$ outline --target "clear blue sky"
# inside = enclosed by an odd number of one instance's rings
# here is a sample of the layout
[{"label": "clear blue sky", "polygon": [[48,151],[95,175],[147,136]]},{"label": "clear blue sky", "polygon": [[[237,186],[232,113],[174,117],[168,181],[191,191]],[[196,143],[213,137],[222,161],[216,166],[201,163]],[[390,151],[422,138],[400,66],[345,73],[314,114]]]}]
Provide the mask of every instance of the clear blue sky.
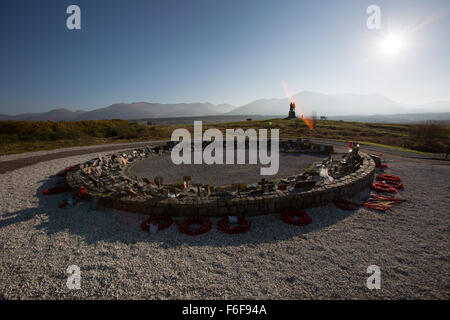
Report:
[{"label": "clear blue sky", "polygon": [[[260,98],[285,97],[281,80],[285,80],[293,93],[306,90],[330,94],[341,93],[379,93],[400,102],[418,103],[450,99],[450,30],[449,1],[379,0],[302,1],[298,0],[182,0],[140,1],[136,0],[40,1],[2,0],[0,4],[0,113],[15,114],[26,112],[40,112],[62,107],[74,110],[88,110],[120,102],[198,102],[227,103],[242,105]],[[405,45],[396,55],[390,56],[380,51],[378,45],[387,34],[401,32]],[[81,30],[70,31],[66,27],[66,7],[75,3],[81,7]],[[381,9],[381,31],[368,30],[366,26],[366,7],[376,3]]]}]

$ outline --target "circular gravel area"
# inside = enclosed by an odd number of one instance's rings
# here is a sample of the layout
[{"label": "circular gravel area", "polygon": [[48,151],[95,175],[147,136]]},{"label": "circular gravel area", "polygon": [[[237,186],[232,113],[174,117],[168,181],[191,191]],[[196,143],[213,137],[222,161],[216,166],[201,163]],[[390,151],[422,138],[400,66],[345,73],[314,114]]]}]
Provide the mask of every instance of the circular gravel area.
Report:
[{"label": "circular gravel area", "polygon": [[[202,164],[185,164],[175,165],[171,160],[170,155],[165,155],[135,162],[125,169],[125,174],[132,176],[152,178],[156,176],[163,176],[165,183],[175,183],[183,181],[183,176],[192,176],[192,183],[211,184],[217,186],[231,185],[237,183],[255,183],[259,181],[263,178],[267,180],[283,178],[300,172],[314,162],[322,161],[327,156],[315,154],[285,153],[280,153],[279,160],[279,169],[277,174],[268,176],[261,176],[260,167],[267,167],[270,165],[252,164],[214,164],[210,165]],[[248,150],[246,153],[246,159],[248,159]]]},{"label": "circular gravel area", "polygon": [[[176,225],[155,234],[142,231],[139,225],[147,216],[106,209],[92,211],[88,202],[79,202],[73,207],[58,209],[58,205],[64,198],[64,194],[43,197],[42,191],[64,181],[53,175],[59,170],[70,165],[86,161],[96,156],[98,152],[48,161],[0,174],[0,269],[0,299],[292,299],[450,299],[450,196],[450,168],[448,162],[406,158],[394,155],[386,149],[385,154],[389,167],[386,173],[402,176],[406,189],[396,196],[408,200],[383,213],[361,207],[353,212],[338,210],[333,204],[307,210],[314,222],[306,227],[297,227],[283,223],[277,214],[249,218],[252,224],[249,233],[231,236],[219,231],[216,225],[219,219],[212,219],[213,227],[209,233],[194,237],[180,233]],[[370,290],[366,287],[367,267],[375,264],[381,268],[381,290]],[[81,290],[67,289],[67,267],[75,264],[81,268]],[[355,201],[368,198],[369,189],[350,199]]]}]

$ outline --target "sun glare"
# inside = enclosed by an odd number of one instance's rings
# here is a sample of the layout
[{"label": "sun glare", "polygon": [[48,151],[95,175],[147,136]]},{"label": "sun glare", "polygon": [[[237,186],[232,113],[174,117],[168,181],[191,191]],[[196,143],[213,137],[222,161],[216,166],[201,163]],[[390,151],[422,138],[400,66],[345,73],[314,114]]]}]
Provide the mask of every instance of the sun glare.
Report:
[{"label": "sun glare", "polygon": [[396,55],[401,51],[404,46],[404,41],[402,37],[398,35],[389,34],[387,37],[382,40],[381,45],[382,51],[386,54],[392,56],[392,55]]}]

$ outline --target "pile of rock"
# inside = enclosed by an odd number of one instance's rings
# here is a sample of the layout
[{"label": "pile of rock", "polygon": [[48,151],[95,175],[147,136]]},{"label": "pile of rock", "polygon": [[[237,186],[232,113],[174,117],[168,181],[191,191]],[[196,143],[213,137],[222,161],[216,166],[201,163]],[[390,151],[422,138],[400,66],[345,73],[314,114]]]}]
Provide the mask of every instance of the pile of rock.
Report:
[{"label": "pile of rock", "polygon": [[137,190],[142,188],[148,185],[148,181],[143,180],[141,181],[132,179],[122,174],[122,170],[129,164],[135,161],[146,159],[152,156],[158,155],[162,149],[159,145],[155,147],[148,147],[125,152],[116,153],[101,157],[99,156],[82,164],[67,177],[68,181],[72,183],[74,188],[83,186],[96,193],[103,194],[137,194]]},{"label": "pile of rock", "polygon": [[332,145],[318,144],[311,143],[309,139],[303,139],[299,138],[294,141],[289,139],[287,140],[280,140],[280,152],[286,152],[293,153],[297,152],[304,153],[315,153],[328,154],[332,154],[334,149]]},{"label": "pile of rock", "polygon": [[363,159],[359,153],[359,144],[354,144],[354,147],[350,148],[348,153],[343,156],[341,160],[337,160],[333,159],[331,155],[322,163],[322,169],[327,169],[326,176],[336,179],[351,174],[359,169],[363,163]]}]

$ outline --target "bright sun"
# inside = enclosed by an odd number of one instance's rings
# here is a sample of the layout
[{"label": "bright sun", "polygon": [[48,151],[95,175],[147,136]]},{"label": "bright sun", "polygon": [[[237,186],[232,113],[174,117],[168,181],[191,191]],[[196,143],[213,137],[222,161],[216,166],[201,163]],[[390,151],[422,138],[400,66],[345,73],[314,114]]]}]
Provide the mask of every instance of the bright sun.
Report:
[{"label": "bright sun", "polygon": [[398,35],[395,35],[391,34],[384,38],[381,43],[381,47],[384,53],[388,55],[395,55],[399,53],[404,46],[404,41],[402,37]]}]

